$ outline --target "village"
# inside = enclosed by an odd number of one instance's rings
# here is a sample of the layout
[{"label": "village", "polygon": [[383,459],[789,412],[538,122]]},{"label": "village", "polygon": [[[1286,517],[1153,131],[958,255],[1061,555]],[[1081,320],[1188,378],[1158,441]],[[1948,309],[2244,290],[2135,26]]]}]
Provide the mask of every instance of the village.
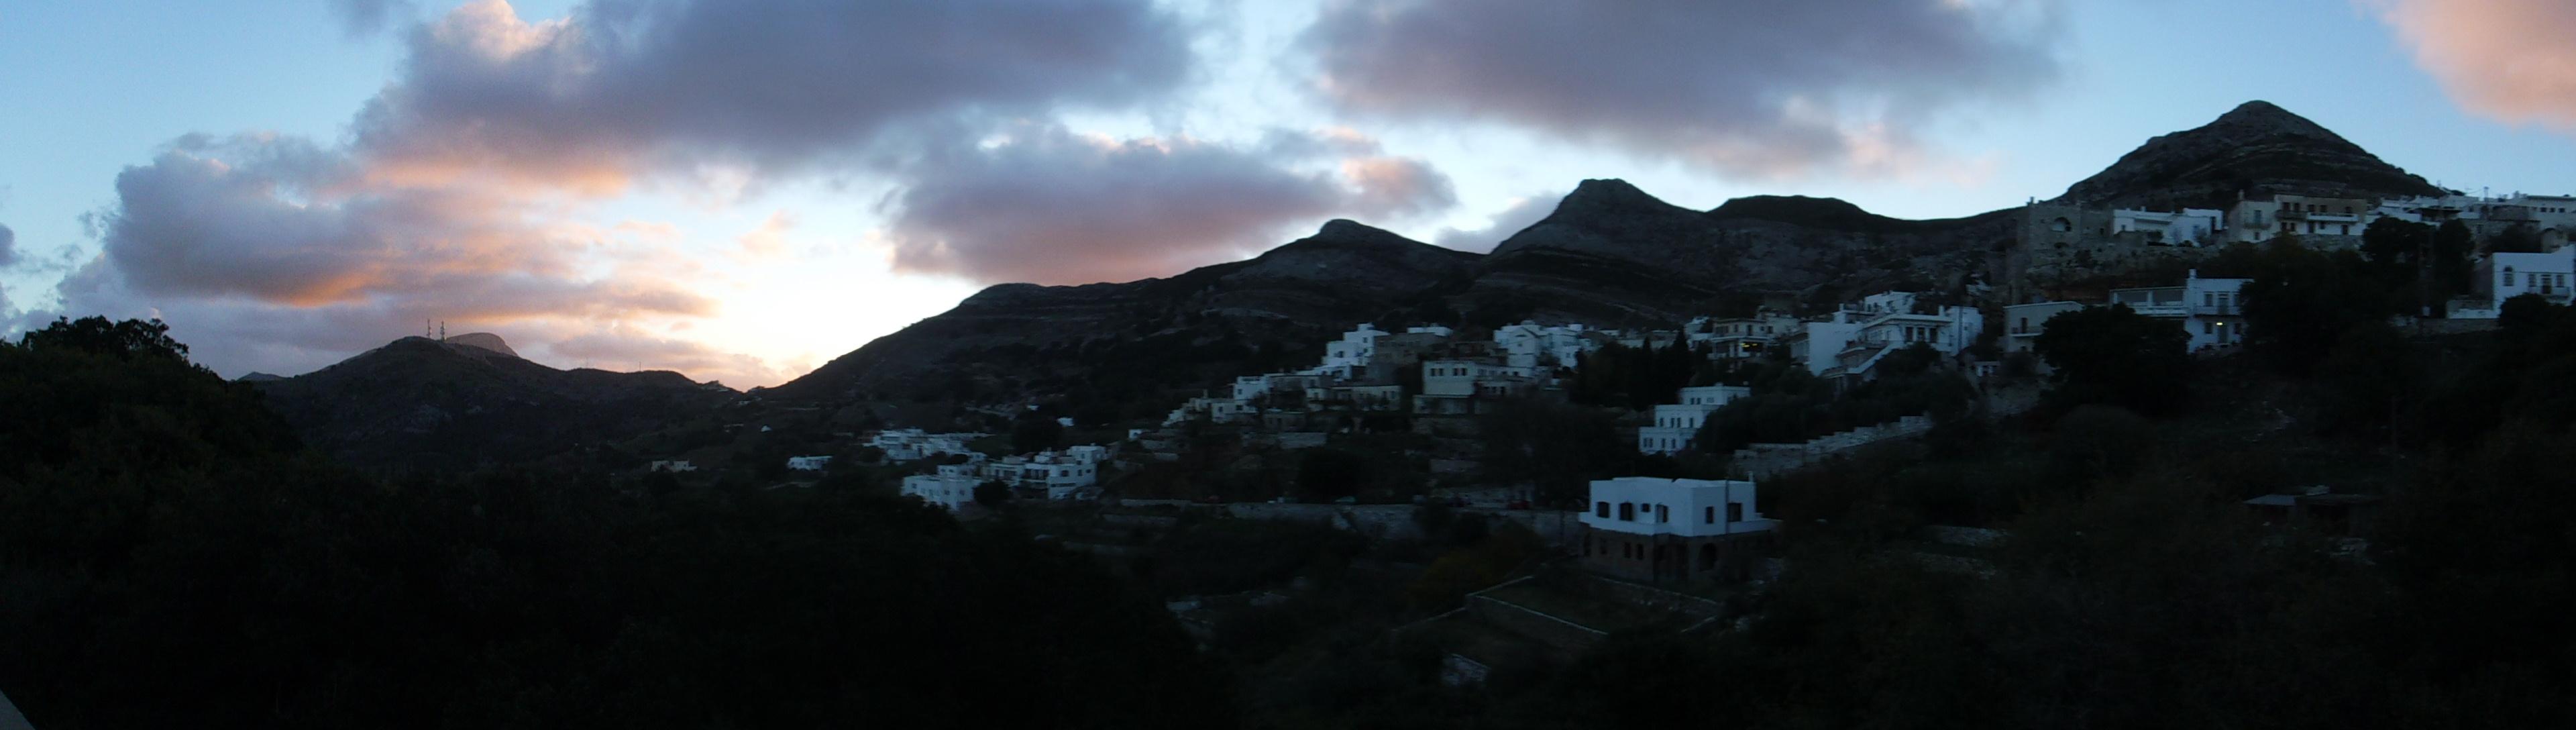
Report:
[{"label": "village", "polygon": [[[1039,537],[1108,560],[1140,560],[1152,541],[1196,520],[1223,519],[1317,525],[1374,540],[1432,540],[1425,509],[1523,530],[1543,546],[1537,560],[1457,598],[1456,608],[1402,628],[1450,649],[1445,677],[1472,683],[1489,671],[1497,645],[1569,656],[1617,630],[1702,627],[1728,617],[1727,596],[1758,588],[1784,570],[1779,528],[1758,497],[1771,479],[1929,433],[1948,413],[1887,411],[1780,442],[1711,436],[1712,422],[1761,392],[1753,376],[1785,370],[1847,394],[1895,373],[1965,382],[1968,408],[1987,418],[2008,417],[2040,403],[2052,368],[2036,344],[2059,315],[2117,307],[2178,329],[2196,359],[2233,354],[2247,341],[2246,278],[2208,276],[2187,267],[2178,278],[2143,286],[2059,287],[1973,284],[1948,291],[1878,291],[1821,311],[1799,311],[1791,298],[1773,297],[1748,314],[1701,316],[1665,327],[1625,329],[1535,320],[1482,329],[1459,322],[1359,323],[1320,345],[1321,357],[1303,368],[1243,375],[1184,400],[1152,424],[1081,424],[1029,402],[987,409],[991,430],[1041,428],[1040,444],[987,432],[894,427],[849,435],[859,454],[787,456],[790,483],[854,457],[901,474],[897,493],[973,521],[1010,513],[1047,529]],[[2565,304],[2576,263],[2563,231],[2576,224],[2576,198],[2322,199],[2280,194],[2219,211],[2069,210],[2037,203],[2027,209],[2026,262],[2069,247],[2190,261],[2229,246],[2287,243],[2330,252],[2356,250],[2373,223],[2467,226],[2480,242],[2470,287],[2396,323],[2450,333],[2493,328],[2503,301],[2526,293]],[[1503,472],[1492,433],[1531,404],[1611,415],[1627,463],[1649,473],[1597,474],[1572,494]],[[2325,526],[2357,556],[2380,497],[2313,485],[2244,500],[2244,511],[2272,524]],[[1225,615],[1283,600],[1286,586],[1260,586],[1239,594],[1174,596],[1171,608],[1201,639],[1212,640]],[[1934,526],[1921,535],[1923,564],[1972,576],[1985,570],[1976,554],[2002,535],[1981,527]],[[1667,375],[1627,402],[1583,392],[1660,359]],[[688,461],[655,461],[650,470],[690,471]]]}]

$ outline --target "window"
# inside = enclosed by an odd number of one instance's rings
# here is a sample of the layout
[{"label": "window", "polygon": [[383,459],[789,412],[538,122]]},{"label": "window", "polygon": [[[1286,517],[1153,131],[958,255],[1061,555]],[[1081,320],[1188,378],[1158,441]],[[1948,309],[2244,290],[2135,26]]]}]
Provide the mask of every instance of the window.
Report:
[{"label": "window", "polygon": [[1731,523],[1743,521],[1743,504],[1731,502],[1727,504],[1727,522]]},{"label": "window", "polygon": [[1716,512],[1715,507],[1704,508],[1704,524],[1715,524],[1716,520]]},{"label": "window", "polygon": [[1596,516],[1607,519],[1610,515],[1610,504],[1605,501],[1596,503]]},{"label": "window", "polygon": [[1657,523],[1669,523],[1669,505],[1656,505]]},{"label": "window", "polygon": [[1619,519],[1623,521],[1635,521],[1634,507],[1634,503],[1621,503],[1619,506]]}]

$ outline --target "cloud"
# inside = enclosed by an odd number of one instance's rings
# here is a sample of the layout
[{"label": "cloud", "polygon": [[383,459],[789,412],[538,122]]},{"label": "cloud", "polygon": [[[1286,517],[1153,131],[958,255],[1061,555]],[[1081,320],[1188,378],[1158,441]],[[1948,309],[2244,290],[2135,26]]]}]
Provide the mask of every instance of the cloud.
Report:
[{"label": "cloud", "polygon": [[1575,4],[1549,0],[1330,0],[1300,41],[1317,65],[1316,92],[1343,112],[1431,122],[1482,120],[1622,148],[1645,157],[1672,157],[1717,172],[1772,176],[1835,168],[1869,174],[1901,173],[1922,161],[1913,129],[1950,110],[2021,96],[2054,76],[2057,65],[2047,32],[2057,26],[2058,0],[1758,0],[1723,3],[1686,0]]},{"label": "cloud", "polygon": [[117,204],[102,213],[104,256],[138,294],[194,298],[240,297],[271,304],[302,307],[365,302],[439,308],[444,315],[490,317],[517,315],[617,316],[636,313],[705,315],[714,304],[666,280],[590,277],[579,254],[593,242],[564,239],[537,222],[522,202],[460,189],[371,185],[355,177],[355,165],[344,157],[295,138],[253,135],[220,139],[190,138],[161,153],[150,165],[130,167],[116,177]]},{"label": "cloud", "polygon": [[786,234],[797,226],[796,220],[787,210],[776,210],[755,229],[737,238],[739,257],[748,260],[765,260],[777,258],[787,253]]},{"label": "cloud", "polygon": [[381,165],[380,174],[433,179],[497,173],[505,179],[613,192],[640,171],[730,165],[785,171],[863,157],[873,141],[935,132],[970,117],[1006,118],[1080,107],[1124,108],[1157,98],[1187,81],[1191,62],[1188,29],[1180,19],[1146,0],[950,0],[932,3],[782,3],[750,12],[736,3],[702,0],[651,3],[592,0],[561,19],[529,23],[501,0],[477,0],[411,32],[399,77],[368,104],[355,123],[358,148]]},{"label": "cloud", "polygon": [[[1419,160],[1383,156],[1374,141],[1292,132],[1275,132],[1260,145],[1240,147],[1186,138],[1114,139],[1077,135],[1057,126],[1029,126],[998,142],[951,148],[906,171],[906,185],[888,202],[893,214],[894,266],[901,271],[959,274],[980,281],[1073,284],[1163,276],[1270,247],[1286,227],[1310,225],[1339,211],[1402,215],[1445,209],[1456,202],[1448,179]],[[1358,153],[1314,170],[1310,157]]]},{"label": "cloud", "polygon": [[1434,244],[1453,249],[1477,252],[1489,252],[1502,241],[1551,215],[1565,193],[1546,193],[1514,199],[1506,208],[1490,217],[1488,227],[1472,230],[1445,228],[1433,238]]},{"label": "cloud", "polygon": [[2576,6],[2556,0],[2365,0],[2412,50],[2418,64],[2439,80],[2455,101],[2472,112],[2514,124],[2537,123],[2565,132],[2576,132],[2576,51],[2565,40],[2576,35]]},{"label": "cloud", "polygon": [[0,269],[15,265],[20,257],[15,245],[16,236],[13,230],[5,225],[0,225]]},{"label": "cloud", "polygon": [[324,0],[329,10],[343,25],[345,32],[352,38],[370,36],[403,18],[411,17],[417,10],[416,5],[408,0]]}]

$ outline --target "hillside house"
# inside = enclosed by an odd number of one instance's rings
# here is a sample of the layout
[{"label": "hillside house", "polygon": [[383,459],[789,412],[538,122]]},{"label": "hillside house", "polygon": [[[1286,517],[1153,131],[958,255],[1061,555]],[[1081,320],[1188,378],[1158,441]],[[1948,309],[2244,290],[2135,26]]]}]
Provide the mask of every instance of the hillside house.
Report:
[{"label": "hillside house", "polygon": [[691,472],[698,470],[690,460],[657,460],[649,463],[646,472],[668,472],[672,473]]},{"label": "hillside house", "polygon": [[1327,343],[1322,367],[1329,369],[1365,366],[1374,353],[1378,339],[1389,334],[1368,323],[1361,323],[1337,340]]},{"label": "hillside house", "polygon": [[1830,353],[1816,350],[1811,332],[1809,357],[1829,357],[1833,366],[1816,371],[1820,375],[1868,379],[1875,376],[1874,366],[1892,353],[1920,344],[1944,355],[1957,355],[1973,344],[1983,331],[1984,315],[1972,307],[1934,307],[1920,302],[1917,294],[1909,292],[1886,292],[1865,297],[1859,304],[1847,305],[1833,315],[1835,323],[1858,325],[1856,330],[1839,351]]},{"label": "hillside house", "polygon": [[1068,448],[1062,452],[1045,451],[1023,456],[1013,456],[984,464],[979,475],[985,480],[999,482],[1021,489],[1044,490],[1049,500],[1072,499],[1085,488],[1097,485],[1099,465],[1107,460],[1108,452],[1104,446],[1087,445]]},{"label": "hillside house", "polygon": [[786,460],[786,467],[791,470],[808,471],[820,471],[826,468],[834,457],[826,455],[804,456],[791,457]]},{"label": "hillside house", "polygon": [[2110,291],[2110,304],[2126,305],[2134,311],[2147,316],[2177,322],[2190,336],[2189,349],[2194,352],[2233,346],[2244,342],[2241,289],[2251,279],[2235,278],[2202,278],[2192,269],[2182,286],[2117,289]]},{"label": "hillside house", "polygon": [[1422,378],[1421,392],[1416,396],[1413,412],[1419,415],[1452,415],[1477,413],[1477,403],[1530,395],[1546,384],[1536,368],[1507,365],[1475,360],[1443,359],[1424,361],[1421,366]]},{"label": "hillside house", "polygon": [[1686,325],[1683,331],[1687,340],[1694,348],[1706,346],[1713,358],[1724,360],[1759,357],[1768,353],[1784,337],[1800,329],[1805,323],[1796,318],[1774,311],[1764,311],[1751,318],[1715,319],[1706,317],[1696,318]]},{"label": "hillside house", "polygon": [[1758,513],[1755,482],[1624,477],[1591,482],[1589,493],[1591,508],[1584,512],[1583,556],[1586,567],[1607,575],[1647,582],[1678,582],[1698,580],[1739,580],[1748,576],[1755,559],[1770,547],[1775,523]]},{"label": "hillside house", "polygon": [[1533,368],[1574,367],[1581,354],[1599,350],[1606,341],[1601,331],[1589,329],[1580,323],[1554,326],[1542,326],[1533,321],[1525,321],[1519,324],[1500,327],[1494,332],[1493,341],[1503,352],[1503,362],[1511,367]]},{"label": "hillside house", "polygon": [[1677,394],[1678,403],[1657,405],[1654,410],[1654,425],[1639,429],[1638,443],[1640,453],[1669,455],[1689,448],[1710,414],[1727,403],[1750,395],[1750,388],[1738,386],[1707,386],[1680,389]]},{"label": "hillside house", "polygon": [[2571,293],[2576,293],[2576,246],[2547,253],[2494,253],[2477,263],[2473,284],[2485,298],[2500,308],[2503,301],[2522,294],[2537,294],[2552,304],[2567,305],[2571,303]]},{"label": "hillside house", "polygon": [[2180,212],[2164,212],[2141,210],[2111,210],[2112,234],[2135,233],[2148,237],[2152,242],[2173,246],[2200,246],[2216,242],[2225,228],[2225,211],[2187,208]]},{"label": "hillside house", "polygon": [[989,434],[977,433],[953,433],[931,434],[917,428],[881,430],[869,440],[868,445],[882,449],[888,462],[907,462],[942,454],[964,454],[972,451],[966,444]]},{"label": "hillside house", "polygon": [[986,481],[981,475],[981,467],[976,464],[941,465],[934,474],[908,476],[904,478],[900,493],[955,512],[974,500],[974,488]]}]

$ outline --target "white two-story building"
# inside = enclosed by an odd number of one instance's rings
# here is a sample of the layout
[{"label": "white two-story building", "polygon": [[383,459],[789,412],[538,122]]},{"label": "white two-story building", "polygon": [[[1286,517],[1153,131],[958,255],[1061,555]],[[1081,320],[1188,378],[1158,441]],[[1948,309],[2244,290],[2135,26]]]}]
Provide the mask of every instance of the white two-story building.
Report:
[{"label": "white two-story building", "polygon": [[1587,529],[1583,548],[1586,565],[1599,572],[1632,580],[1652,582],[1740,579],[1749,573],[1751,561],[1768,548],[1776,522],[1763,517],[1757,507],[1755,482],[1624,477],[1591,482],[1589,505],[1581,520]]},{"label": "white two-story building", "polygon": [[1676,403],[1656,405],[1654,411],[1654,425],[1640,428],[1637,444],[1641,453],[1670,455],[1688,449],[1711,413],[1733,400],[1750,395],[1750,388],[1720,385],[1679,389]]},{"label": "white two-story building", "polygon": [[2124,305],[2141,314],[2174,322],[2192,336],[2188,347],[2194,352],[2241,345],[2245,337],[2241,289],[2252,280],[2240,278],[2202,278],[2192,269],[2182,286],[2121,289],[2110,291],[2110,304]]}]

